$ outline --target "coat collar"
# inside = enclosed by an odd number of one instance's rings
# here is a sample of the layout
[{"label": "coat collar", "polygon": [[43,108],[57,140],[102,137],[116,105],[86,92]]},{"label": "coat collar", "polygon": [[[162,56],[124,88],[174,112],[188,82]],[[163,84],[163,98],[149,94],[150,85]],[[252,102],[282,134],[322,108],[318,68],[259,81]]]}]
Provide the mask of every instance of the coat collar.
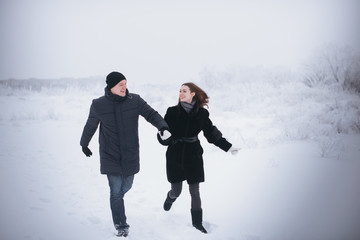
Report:
[{"label": "coat collar", "polygon": [[130,97],[128,89],[126,89],[126,93],[124,97],[117,95],[113,94],[106,86],[105,88],[105,97],[106,97],[110,100],[116,102],[121,102],[125,100]]}]

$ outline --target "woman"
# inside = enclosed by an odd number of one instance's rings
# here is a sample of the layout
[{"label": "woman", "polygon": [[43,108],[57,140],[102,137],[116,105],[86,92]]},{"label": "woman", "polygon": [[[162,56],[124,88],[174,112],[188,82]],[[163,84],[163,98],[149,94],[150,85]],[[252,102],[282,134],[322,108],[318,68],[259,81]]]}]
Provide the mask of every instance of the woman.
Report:
[{"label": "woman", "polygon": [[182,190],[182,182],[186,180],[188,183],[191,196],[191,207],[192,223],[194,227],[204,233],[208,233],[202,224],[202,212],[199,188],[199,183],[204,182],[203,153],[203,149],[197,136],[202,130],[206,139],[226,152],[230,151],[232,154],[236,154],[240,148],[236,148],[223,137],[221,132],[214,126],[209,118],[209,112],[203,107],[208,106],[208,95],[199,87],[193,83],[184,83],[181,87],[179,95],[179,101],[178,105],[168,108],[164,118],[168,125],[172,136],[169,139],[170,133],[166,130],[158,133],[158,138],[160,143],[168,146],[166,154],[166,167],[168,180],[171,184],[171,189],[168,193],[163,207],[165,211],[169,211],[173,203],[179,196]]}]

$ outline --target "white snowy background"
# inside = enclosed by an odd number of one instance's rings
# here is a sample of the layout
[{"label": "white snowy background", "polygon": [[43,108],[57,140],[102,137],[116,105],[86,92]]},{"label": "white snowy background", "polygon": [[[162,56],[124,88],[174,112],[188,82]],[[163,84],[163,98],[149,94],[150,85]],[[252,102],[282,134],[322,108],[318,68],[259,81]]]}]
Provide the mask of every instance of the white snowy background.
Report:
[{"label": "white snowy background", "polygon": [[[210,95],[210,116],[213,122],[234,145],[243,148],[236,157],[211,145],[200,135],[204,153],[206,182],[200,185],[204,214],[204,225],[210,234],[204,235],[191,226],[190,197],[186,186],[170,212],[164,212],[162,205],[169,187],[165,172],[165,148],[157,142],[155,128],[140,117],[141,171],[136,175],[134,185],[125,198],[128,221],[131,226],[128,239],[181,240],[215,239],[234,240],[360,240],[360,96],[346,78],[351,73],[352,79],[358,79],[359,68],[359,0],[309,1],[186,1],[178,2],[164,1],[83,1],[5,0],[0,3],[1,50],[0,63],[0,240],[117,239],[112,223],[107,178],[99,173],[97,132],[89,147],[94,152],[91,158],[84,157],[79,142],[92,99],[103,95],[105,75],[116,69],[128,77],[128,90],[139,94],[163,116],[168,107],[177,103],[178,93],[181,83],[193,80]],[[335,76],[330,65],[338,67]]]},{"label": "white snowy background", "polygon": [[[278,72],[268,72],[264,69],[240,69],[224,73],[208,71],[197,81],[210,95],[210,116],[214,123],[233,144],[242,148],[238,155],[233,156],[207,143],[203,137],[206,180],[201,186],[204,214],[204,224],[210,233],[205,236],[191,226],[190,207],[190,197],[186,186],[170,212],[162,211],[162,205],[169,187],[165,173],[165,148],[157,143],[155,128],[141,118],[140,123],[141,155],[141,171],[136,176],[133,188],[126,196],[128,221],[131,226],[130,239],[333,239],[358,239],[360,235],[360,137],[359,133],[360,105],[359,95],[328,87],[309,88],[295,75]],[[28,80],[1,81],[0,96],[1,113],[0,118],[1,140],[0,165],[1,207],[1,239],[115,239],[109,206],[109,191],[106,178],[99,173],[99,166],[97,134],[89,145],[94,154],[91,158],[86,158],[81,151],[79,141],[92,99],[103,94],[104,79],[56,80]],[[137,84],[128,79],[128,89],[138,93],[163,115],[167,107],[177,103],[179,84]],[[230,86],[227,91],[218,91],[219,84],[212,86],[210,79],[218,78],[222,86]]]}]

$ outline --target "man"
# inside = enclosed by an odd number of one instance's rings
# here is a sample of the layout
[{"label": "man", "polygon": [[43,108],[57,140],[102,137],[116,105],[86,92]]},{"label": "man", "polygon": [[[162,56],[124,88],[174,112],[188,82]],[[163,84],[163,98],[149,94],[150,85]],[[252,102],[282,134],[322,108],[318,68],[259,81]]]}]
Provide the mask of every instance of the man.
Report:
[{"label": "man", "polygon": [[80,144],[85,155],[89,157],[93,154],[88,147],[90,141],[100,124],[99,137],[100,151],[100,168],[101,174],[107,175],[110,191],[110,202],[114,226],[118,231],[118,236],[127,236],[129,227],[126,220],[124,201],[124,195],[132,186],[134,175],[139,172],[139,152],[138,121],[139,115],[143,116],[145,119],[158,129],[161,136],[164,140],[168,139],[171,135],[168,130],[168,126],[159,113],[149,106],[139,95],[131,93],[127,90],[127,81],[124,75],[118,72],[112,72],[105,77],[107,85],[105,89],[105,95],[93,101],[90,108],[90,112],[80,140]]}]

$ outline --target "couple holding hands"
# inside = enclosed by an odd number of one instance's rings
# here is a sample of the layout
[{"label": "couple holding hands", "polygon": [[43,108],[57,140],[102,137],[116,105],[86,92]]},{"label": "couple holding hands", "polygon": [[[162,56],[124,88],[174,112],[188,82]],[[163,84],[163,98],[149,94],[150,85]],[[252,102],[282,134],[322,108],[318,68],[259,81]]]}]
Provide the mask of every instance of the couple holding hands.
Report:
[{"label": "couple holding hands", "polygon": [[110,204],[114,226],[118,232],[117,236],[128,236],[129,227],[125,213],[124,194],[131,189],[135,174],[140,171],[139,158],[139,148],[138,119],[140,115],[159,130],[157,137],[161,144],[167,146],[166,157],[166,166],[167,178],[171,185],[171,189],[167,194],[163,207],[165,211],[169,211],[172,205],[181,193],[183,181],[187,180],[191,197],[191,214],[193,226],[202,232],[207,233],[202,223],[202,212],[199,186],[200,182],[204,182],[203,151],[197,135],[202,131],[208,142],[213,144],[225,151],[235,154],[241,149],[235,147],[224,138],[221,133],[213,124],[209,117],[209,112],[203,107],[207,106],[209,97],[202,89],[193,83],[184,83],[180,89],[178,105],[168,108],[164,118],[141,98],[138,94],[130,93],[127,88],[127,80],[124,75],[118,72],[111,72],[106,78],[105,95],[92,101],[90,112],[81,137],[80,144],[85,155],[89,157],[93,154],[87,146],[100,124],[99,137],[100,168],[101,174],[107,175],[110,191]]}]

